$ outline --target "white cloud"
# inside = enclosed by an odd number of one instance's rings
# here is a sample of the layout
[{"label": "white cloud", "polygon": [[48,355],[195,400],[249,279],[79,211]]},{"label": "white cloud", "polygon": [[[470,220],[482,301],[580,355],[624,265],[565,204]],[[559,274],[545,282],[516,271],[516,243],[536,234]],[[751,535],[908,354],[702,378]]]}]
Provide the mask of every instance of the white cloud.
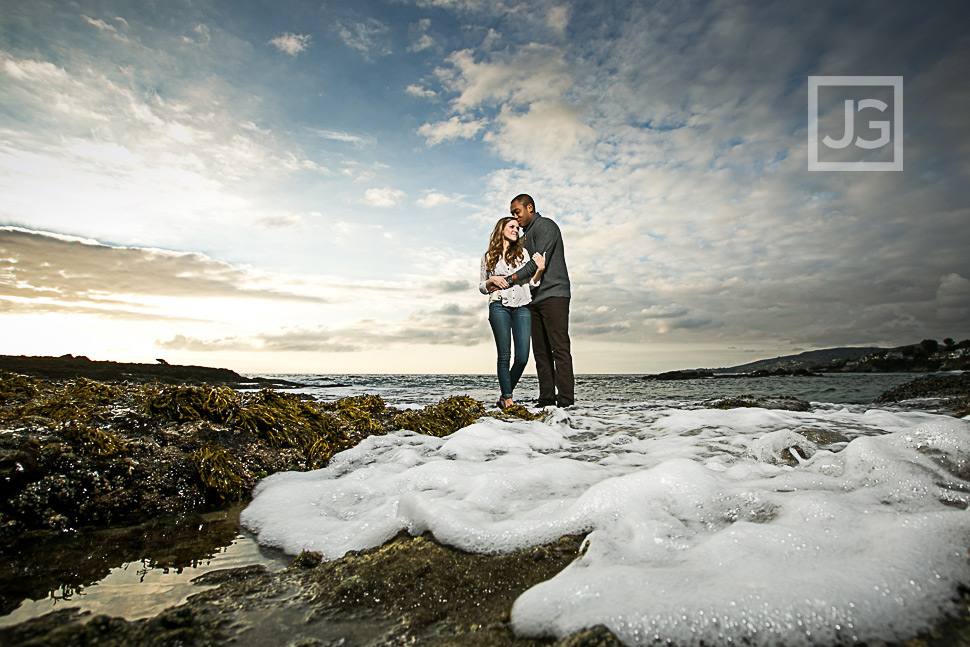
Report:
[{"label": "white cloud", "polygon": [[406,193],[402,190],[389,188],[370,188],[365,191],[364,198],[364,202],[370,206],[379,207],[392,207],[397,205],[406,197]]},{"label": "white cloud", "polygon": [[314,129],[312,132],[319,137],[330,140],[353,144],[358,146],[373,143],[373,139],[365,137],[355,134],[341,131],[321,129]]},{"label": "white cloud", "polygon": [[485,104],[508,101],[514,105],[521,106],[537,101],[560,99],[572,83],[562,51],[557,48],[531,42],[512,55],[496,54],[497,61],[476,62],[473,52],[467,49],[453,53],[448,60],[453,69],[453,74],[447,69],[441,69],[440,73],[453,91],[459,95],[452,101],[456,111],[464,112]]},{"label": "white cloud", "polygon": [[281,52],[294,57],[303,52],[308,48],[312,37],[310,35],[298,34],[287,32],[270,40],[269,43],[275,47]]},{"label": "white cloud", "polygon": [[453,116],[449,120],[441,122],[424,124],[417,130],[418,134],[425,137],[429,145],[433,146],[443,142],[458,139],[469,139],[474,137],[487,123],[483,120],[463,121],[457,116]]},{"label": "white cloud", "polygon": [[362,20],[346,21],[338,21],[334,29],[339,38],[349,47],[361,53],[366,60],[370,61],[389,54],[392,52],[389,37],[390,29],[385,23],[373,18],[367,18]]},{"label": "white cloud", "polygon": [[564,36],[570,20],[570,8],[566,5],[558,5],[550,8],[548,12],[546,20],[549,27],[557,36]]},{"label": "white cloud", "polygon": [[406,88],[406,93],[421,98],[431,98],[435,97],[437,93],[434,91],[415,84],[409,84]]},{"label": "white cloud", "polygon": [[0,181],[7,221],[49,230],[79,231],[77,223],[83,222],[86,234],[118,240],[152,240],[161,245],[187,231],[206,236],[234,222],[254,222],[259,216],[252,189],[276,182],[284,175],[311,170],[327,174],[327,168],[295,153],[297,144],[277,141],[269,129],[259,127],[239,109],[233,89],[219,85],[218,79],[206,79],[206,86],[193,89],[192,102],[143,90],[140,83],[115,66],[102,68],[86,65],[71,71],[46,61],[21,58],[0,54],[0,77],[7,110],[19,119],[0,122]]},{"label": "white cloud", "polygon": [[[562,158],[571,155],[581,147],[592,143],[596,137],[594,130],[580,120],[582,115],[578,109],[560,102],[534,102],[526,113],[519,113],[505,108],[497,119],[499,130],[486,135],[485,140],[494,145],[497,151],[506,159],[522,164],[542,163],[547,157]],[[541,150],[541,156],[536,155]]]},{"label": "white cloud", "polygon": [[433,190],[425,193],[424,196],[416,200],[416,204],[423,208],[434,208],[451,204],[461,200],[465,196],[457,195],[450,196]]},{"label": "white cloud", "polygon": [[117,32],[117,29],[113,26],[107,23],[101,19],[95,19],[90,17],[86,15],[82,15],[85,21],[101,30],[113,32]]},{"label": "white cloud", "polygon": [[426,50],[434,46],[434,40],[427,32],[431,25],[431,20],[426,18],[409,26],[409,37],[410,43],[407,50],[411,52],[418,52]]}]

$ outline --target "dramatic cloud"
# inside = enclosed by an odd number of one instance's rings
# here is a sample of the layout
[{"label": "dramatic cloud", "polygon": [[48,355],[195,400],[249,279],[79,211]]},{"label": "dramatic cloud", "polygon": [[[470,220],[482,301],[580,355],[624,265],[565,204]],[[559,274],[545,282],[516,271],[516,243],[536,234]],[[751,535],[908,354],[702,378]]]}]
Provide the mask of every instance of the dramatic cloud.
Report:
[{"label": "dramatic cloud", "polygon": [[152,249],[108,246],[94,241],[52,235],[0,226],[0,298],[20,302],[32,299],[34,308],[96,305],[100,307],[115,305],[127,307],[147,297],[170,297],[196,299],[231,298],[247,298],[269,300],[290,300],[326,303],[325,299],[259,286],[260,278],[231,265],[197,254]]},{"label": "dramatic cloud", "polygon": [[416,312],[404,320],[383,322],[372,320],[364,320],[336,329],[325,326],[310,328],[285,328],[277,332],[260,334],[248,339],[230,338],[203,340],[179,334],[167,341],[159,340],[158,345],[166,349],[210,352],[228,350],[271,352],[307,352],[346,353],[387,348],[410,346],[416,344],[458,346],[476,346],[486,341],[484,334],[469,335],[469,330],[484,329],[480,308],[464,308],[456,304],[447,304],[436,310]]},{"label": "dramatic cloud", "polygon": [[[369,370],[385,370],[383,348],[394,348],[401,370],[463,370],[467,349],[491,355],[483,296],[477,293],[479,261],[489,233],[513,195],[526,191],[562,229],[572,286],[573,346],[584,370],[657,370],[654,349],[663,347],[683,365],[703,365],[709,351],[741,356],[838,345],[895,345],[919,339],[969,336],[970,97],[964,71],[970,56],[966,2],[886,3],[877,0],[765,3],[708,0],[692,3],[437,0],[302,7],[289,1],[259,10],[179,3],[125,4],[110,1],[96,10],[69,3],[7,3],[0,30],[0,224],[5,225],[0,295],[4,315],[35,333],[37,348],[53,339],[99,339],[105,352],[163,341],[188,359],[199,349],[246,359],[244,348],[258,349],[265,362],[334,353],[349,371],[360,348]],[[903,172],[808,172],[808,76],[903,75],[905,164]],[[428,356],[407,350],[407,341],[425,338],[454,351]],[[823,106],[820,123],[842,122],[841,102]],[[123,317],[132,325],[105,326],[105,317]]]}]

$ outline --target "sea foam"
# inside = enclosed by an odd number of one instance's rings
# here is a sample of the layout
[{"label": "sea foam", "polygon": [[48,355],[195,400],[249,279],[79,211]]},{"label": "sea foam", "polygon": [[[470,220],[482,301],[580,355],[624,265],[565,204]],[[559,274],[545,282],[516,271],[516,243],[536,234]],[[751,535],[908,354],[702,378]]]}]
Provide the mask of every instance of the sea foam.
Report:
[{"label": "sea foam", "polygon": [[[909,638],[954,609],[958,585],[970,583],[966,552],[970,530],[970,424],[961,420],[910,412],[834,410],[809,412],[604,406],[555,412],[540,423],[483,419],[443,439],[404,432],[370,438],[333,458],[329,467],[312,472],[275,474],[260,483],[241,520],[262,542],[294,554],[304,549],[319,551],[328,559],[385,542],[403,528],[414,534],[431,532],[437,540],[467,551],[495,554],[548,542],[568,534],[586,534],[582,556],[553,579],[527,590],[514,604],[511,621],[517,633],[529,636],[561,636],[591,625],[605,624],[629,646],[670,640],[677,644],[812,645]],[[809,441],[811,431],[831,432],[828,445]]]}]

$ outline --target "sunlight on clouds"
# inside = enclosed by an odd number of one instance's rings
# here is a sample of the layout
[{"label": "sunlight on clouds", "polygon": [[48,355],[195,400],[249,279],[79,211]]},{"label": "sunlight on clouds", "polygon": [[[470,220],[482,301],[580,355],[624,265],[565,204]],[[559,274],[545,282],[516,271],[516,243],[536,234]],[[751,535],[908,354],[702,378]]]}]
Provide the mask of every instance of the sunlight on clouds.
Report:
[{"label": "sunlight on clouds", "polygon": [[460,195],[450,196],[433,190],[426,192],[424,196],[416,200],[416,204],[423,208],[434,208],[454,203],[465,197]]},{"label": "sunlight on clouds", "polygon": [[595,141],[595,131],[581,121],[582,112],[571,106],[558,102],[543,102],[533,102],[526,113],[521,114],[505,108],[496,120],[500,124],[499,131],[486,134],[485,141],[493,145],[498,153],[505,159],[524,165],[531,165],[537,162],[534,151],[543,150],[543,159],[568,157],[580,148]]},{"label": "sunlight on clouds", "polygon": [[5,209],[21,222],[33,222],[36,227],[75,232],[80,221],[98,237],[148,240],[151,232],[176,234],[180,229],[194,228],[200,234],[238,220],[255,222],[263,215],[233,184],[255,178],[266,183],[284,173],[304,172],[327,173],[328,169],[277,146],[269,130],[257,128],[251,120],[231,118],[206,105],[199,112],[182,101],[165,100],[154,92],[141,93],[89,68],[73,73],[49,63],[3,55],[0,77],[3,81],[10,108],[50,127],[29,132],[6,128],[0,150],[1,186],[5,186]]},{"label": "sunlight on clouds", "polygon": [[364,202],[370,206],[379,207],[391,207],[396,206],[406,197],[406,193],[402,190],[389,188],[370,188],[365,191],[364,196]]},{"label": "sunlight on clouds", "polygon": [[571,83],[562,54],[559,49],[545,45],[530,43],[511,56],[495,54],[498,60],[491,62],[476,62],[472,50],[457,51],[448,58],[448,63],[452,66],[455,76],[447,69],[438,69],[447,85],[459,94],[452,102],[456,111],[465,112],[484,104],[507,101],[515,105],[527,105],[536,101],[560,99]]},{"label": "sunlight on clouds", "polygon": [[[12,326],[44,316],[45,325],[37,329],[37,338],[7,338],[0,342],[0,353],[20,353],[43,347],[45,335],[60,322],[59,343],[33,352],[50,353],[53,347],[65,353],[104,355],[110,346],[114,357],[124,348],[124,359],[138,359],[157,347],[177,358],[197,353],[256,352],[268,354],[261,367],[269,371],[275,353],[301,352],[316,353],[409,349],[415,344],[438,346],[476,346],[488,340],[483,303],[467,283],[457,293],[446,279],[439,285],[422,282],[425,294],[450,294],[441,304],[416,302],[407,288],[417,278],[405,275],[386,281],[354,281],[346,277],[267,275],[195,254],[144,248],[108,246],[95,241],[2,227],[0,239],[0,309]],[[450,270],[443,266],[438,275],[447,277]],[[400,355],[415,358],[411,350]],[[437,249],[441,259],[448,254]]]},{"label": "sunlight on clouds", "polygon": [[[41,233],[46,269],[21,247],[15,264],[0,262],[0,308],[19,323],[44,312],[80,345],[84,335],[152,354],[156,339],[174,356],[299,364],[301,354],[358,371],[356,353],[386,370],[433,371],[459,355],[491,369],[495,359],[476,276],[488,232],[513,195],[526,191],[562,229],[573,288],[573,341],[578,370],[647,370],[684,352],[775,350],[793,346],[905,343],[923,337],[963,336],[970,309],[966,238],[970,100],[962,78],[970,43],[959,29],[967,11],[945,2],[933,13],[916,4],[797,2],[766,7],[715,0],[685,4],[411,0],[402,4],[321,5],[301,14],[301,32],[282,32],[299,10],[286,3],[229,19],[223,6],[127,5],[124,19],[71,5],[15,4],[0,59],[0,223],[82,236],[90,245]],[[810,173],[806,170],[806,75],[863,74],[877,69],[906,75],[906,173]]]},{"label": "sunlight on clouds", "polygon": [[433,146],[448,141],[456,139],[469,139],[474,137],[486,124],[485,120],[463,121],[456,116],[452,116],[449,120],[432,124],[427,122],[418,129],[418,134],[425,137],[429,146]]}]

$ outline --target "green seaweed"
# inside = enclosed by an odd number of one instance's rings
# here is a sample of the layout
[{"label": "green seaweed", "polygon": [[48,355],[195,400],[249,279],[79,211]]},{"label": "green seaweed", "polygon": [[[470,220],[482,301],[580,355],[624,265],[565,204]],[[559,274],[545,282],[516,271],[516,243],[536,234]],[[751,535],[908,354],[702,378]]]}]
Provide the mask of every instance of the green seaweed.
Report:
[{"label": "green seaweed", "polygon": [[542,418],[545,413],[534,414],[530,412],[522,405],[513,405],[505,409],[487,413],[489,416],[501,419],[507,419],[514,418],[528,421],[535,420]]},{"label": "green seaweed", "polygon": [[216,491],[224,501],[235,501],[240,499],[248,488],[250,477],[242,463],[221,446],[213,445],[193,452],[189,457],[197,470],[201,481],[207,487]]},{"label": "green seaweed", "polygon": [[394,416],[393,421],[395,426],[422,434],[440,437],[448,435],[475,422],[479,418],[485,416],[486,412],[483,404],[466,395],[446,397],[434,405],[430,405],[419,411],[406,411]]},{"label": "green seaweed", "polygon": [[47,387],[46,383],[39,380],[22,375],[4,371],[0,371],[0,405],[7,405],[31,399]]},{"label": "green seaweed", "polygon": [[142,411],[147,416],[156,417],[175,422],[204,420],[219,423],[226,423],[233,417],[239,406],[239,394],[228,386],[216,387],[181,385],[160,387],[156,384],[145,387]]},{"label": "green seaweed", "polygon": [[90,427],[82,422],[71,421],[64,424],[60,429],[62,435],[81,449],[100,456],[113,456],[121,454],[126,449],[126,443],[114,433],[100,429]]}]

